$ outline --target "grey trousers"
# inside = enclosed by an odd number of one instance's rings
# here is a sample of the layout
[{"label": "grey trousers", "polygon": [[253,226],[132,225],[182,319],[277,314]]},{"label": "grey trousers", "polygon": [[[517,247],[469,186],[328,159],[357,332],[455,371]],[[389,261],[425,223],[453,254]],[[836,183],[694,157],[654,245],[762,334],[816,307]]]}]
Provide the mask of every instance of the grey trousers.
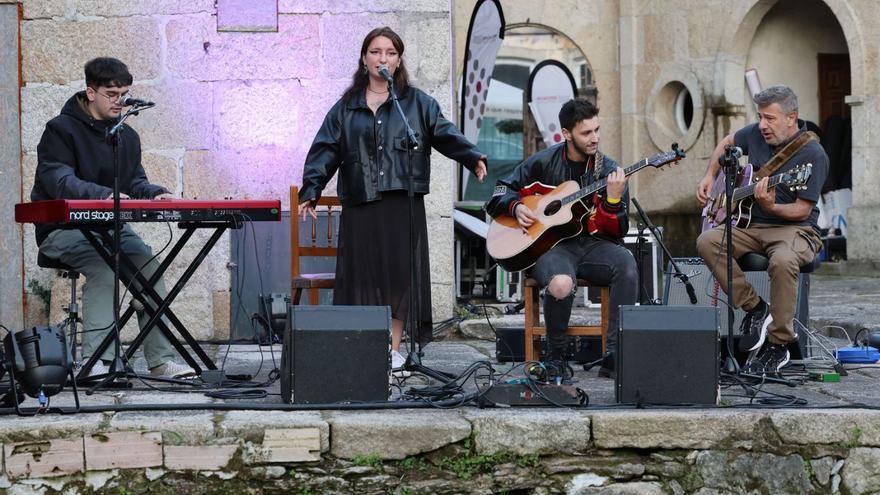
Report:
[{"label": "grey trousers", "polygon": [[[83,325],[82,346],[82,358],[91,357],[106,334],[112,330],[113,316],[113,271],[94,249],[79,230],[54,230],[39,247],[41,253],[48,257],[59,260],[85,276],[87,282],[83,285],[82,308]],[[148,280],[160,265],[156,260],[149,261],[153,252],[127,224],[121,231],[120,248],[142,272]],[[173,359],[177,353],[163,334],[155,326],[143,341],[143,352],[149,368],[159,366]],[[144,310],[137,312],[139,325],[142,329],[150,319]],[[164,283],[161,278],[154,286],[157,293],[164,298],[167,293]],[[113,356],[113,345],[100,356],[104,360],[111,360]]]}]

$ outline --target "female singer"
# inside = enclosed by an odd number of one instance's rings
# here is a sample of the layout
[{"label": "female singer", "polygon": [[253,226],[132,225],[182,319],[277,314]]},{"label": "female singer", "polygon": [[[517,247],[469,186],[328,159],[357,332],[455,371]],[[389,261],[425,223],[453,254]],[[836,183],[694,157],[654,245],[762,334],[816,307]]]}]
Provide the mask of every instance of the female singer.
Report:
[{"label": "female singer", "polygon": [[[358,66],[350,86],[327,114],[306,158],[299,198],[298,215],[316,217],[314,207],[325,186],[338,170],[337,192],[342,204],[334,296],[335,305],[388,305],[392,314],[392,368],[399,370],[406,361],[399,351],[405,323],[410,313],[411,265],[416,271],[416,318],[420,332],[417,338],[423,344],[431,340],[432,321],[427,230],[423,197],[429,190],[431,148],[464,165],[482,182],[487,172],[486,157],[444,116],[436,100],[410,84],[403,58],[404,43],[397,33],[387,27],[373,29],[363,40]],[[405,125],[389,96],[389,83],[379,70],[386,69],[392,76],[401,107],[418,138],[418,146],[412,153],[415,231],[415,263],[411,263],[409,183]]]}]

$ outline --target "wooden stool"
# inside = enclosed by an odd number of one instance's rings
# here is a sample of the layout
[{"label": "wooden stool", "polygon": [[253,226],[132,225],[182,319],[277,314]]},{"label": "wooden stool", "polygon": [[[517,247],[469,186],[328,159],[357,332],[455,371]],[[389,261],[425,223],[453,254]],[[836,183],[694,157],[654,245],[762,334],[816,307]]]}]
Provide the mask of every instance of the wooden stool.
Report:
[{"label": "wooden stool", "polygon": [[[546,327],[541,325],[540,318],[540,288],[537,280],[529,277],[525,279],[524,285],[525,289],[525,361],[536,361],[540,355],[539,340],[540,336],[546,336]],[[608,325],[610,292],[609,287],[601,287],[601,321],[599,326],[569,326],[566,332],[567,335],[576,336],[601,336],[603,354],[606,347],[606,337]],[[577,279],[577,287],[585,287],[589,285],[594,285],[583,279]]]}]

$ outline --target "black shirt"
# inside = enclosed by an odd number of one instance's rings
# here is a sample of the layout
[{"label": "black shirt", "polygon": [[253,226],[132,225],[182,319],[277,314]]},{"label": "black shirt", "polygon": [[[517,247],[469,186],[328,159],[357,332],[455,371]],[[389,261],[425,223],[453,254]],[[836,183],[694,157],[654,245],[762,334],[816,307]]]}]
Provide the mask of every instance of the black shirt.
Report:
[{"label": "black shirt", "polygon": [[[797,166],[812,163],[811,176],[807,183],[807,188],[803,190],[793,191],[782,185],[776,187],[776,203],[781,204],[793,203],[799,198],[815,203],[808,219],[801,221],[786,220],[770,214],[761,209],[760,205],[756,201],[752,209],[751,222],[756,223],[787,225],[809,225],[818,230],[818,217],[819,211],[816,205],[821,195],[821,190],[828,173],[828,158],[822,146],[818,142],[814,141],[807,144],[793,156],[790,160],[775,171],[773,175],[777,175],[790,170]],[[742,149],[744,154],[748,155],[749,161],[755,168],[755,173],[775,154],[782,148],[769,145],[764,139],[757,124],[751,124],[737,131],[734,136],[734,144]],[[806,126],[802,120],[798,120],[799,130],[795,137],[806,130]]]}]

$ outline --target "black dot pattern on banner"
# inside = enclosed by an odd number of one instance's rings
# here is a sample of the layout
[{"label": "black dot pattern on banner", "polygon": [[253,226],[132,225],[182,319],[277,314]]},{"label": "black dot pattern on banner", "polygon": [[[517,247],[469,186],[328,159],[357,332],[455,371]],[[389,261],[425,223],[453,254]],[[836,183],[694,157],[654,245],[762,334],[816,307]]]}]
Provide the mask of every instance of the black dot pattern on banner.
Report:
[{"label": "black dot pattern on banner", "polygon": [[551,123],[548,127],[551,132],[556,132],[557,128],[555,123]]},{"label": "black dot pattern on banner", "polygon": [[482,120],[482,119],[480,116],[476,121],[476,125],[478,129],[481,128]]},{"label": "black dot pattern on banner", "polygon": [[474,73],[472,71],[468,76],[469,83],[473,84],[475,77]]},{"label": "black dot pattern on banner", "polygon": [[479,61],[475,59],[473,62],[473,70],[476,71],[479,67]]},{"label": "black dot pattern on banner", "polygon": [[473,108],[471,108],[468,115],[470,120],[473,120],[475,116],[475,112]]},{"label": "black dot pattern on banner", "polygon": [[476,107],[478,102],[478,95],[474,94],[472,98],[472,103],[474,107]]}]

